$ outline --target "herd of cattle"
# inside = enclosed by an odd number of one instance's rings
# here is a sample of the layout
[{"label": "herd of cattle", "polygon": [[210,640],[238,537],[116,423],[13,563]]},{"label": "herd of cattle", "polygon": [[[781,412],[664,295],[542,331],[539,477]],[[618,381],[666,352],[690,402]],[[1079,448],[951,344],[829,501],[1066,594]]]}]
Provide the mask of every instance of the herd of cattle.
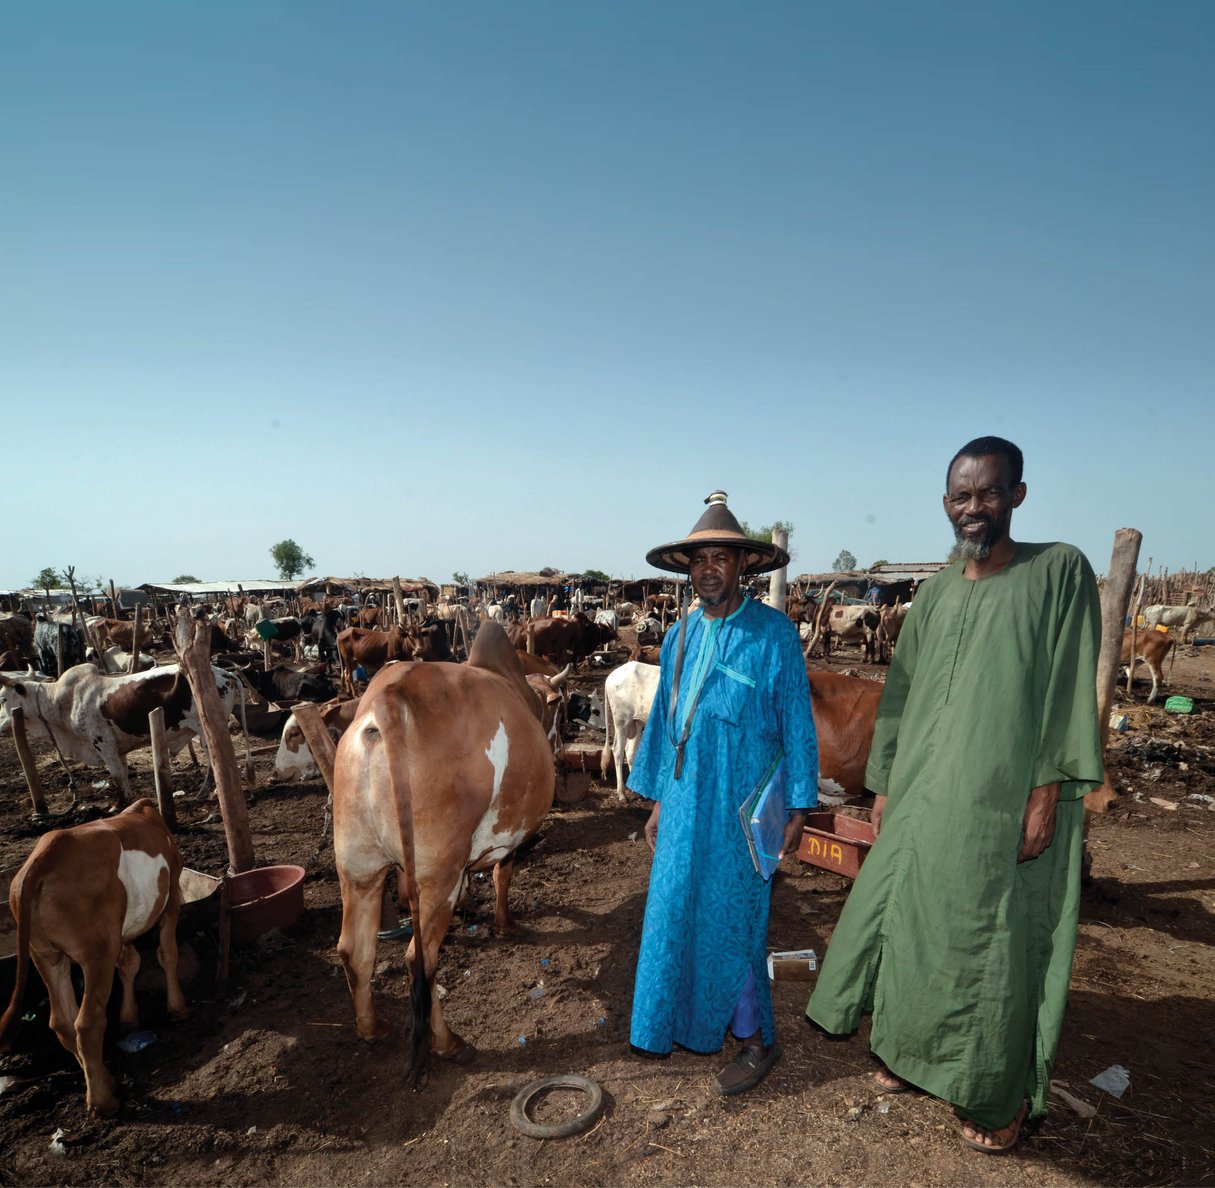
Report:
[{"label": "herd of cattle", "polygon": [[[344,908],[338,950],[346,972],[360,1036],[373,1040],[387,1031],[375,1012],[370,989],[385,878],[392,871],[415,924],[409,951],[414,1019],[412,1077],[420,1077],[428,1050],[460,1061],[469,1052],[447,1024],[432,985],[441,943],[470,872],[493,869],[496,929],[508,929],[507,894],[515,850],[537,829],[553,803],[563,739],[581,723],[603,728],[602,773],[614,769],[617,794],[625,800],[625,776],[658,688],[657,643],[678,609],[669,595],[662,603],[513,621],[500,614],[464,626],[461,648],[454,648],[454,618],[367,626],[340,608],[321,606],[301,616],[271,616],[263,606],[214,617],[212,670],[225,714],[244,708],[246,687],[274,700],[314,700],[336,745],[332,785],[335,857]],[[117,1109],[114,1081],[100,1060],[106,1003],[116,968],[123,982],[122,1023],[131,1027],[136,1017],[131,985],[139,960],[132,941],[158,922],[171,1014],[187,1010],[176,975],[175,929],[181,856],[151,802],[141,801],[113,817],[45,835],[11,884],[10,903],[18,934],[19,975],[11,1004],[0,1023],[0,1044],[19,1019],[28,963],[31,958],[51,993],[51,1027],[85,1071],[87,1108],[103,1115]],[[95,619],[83,625],[0,615],[0,731],[20,706],[28,734],[49,738],[62,758],[106,768],[124,805],[132,793],[124,756],[148,742],[148,712],[162,708],[171,752],[202,732],[187,680],[175,663],[111,674],[109,663],[140,669],[143,644],[157,651],[171,644],[169,625],[157,622],[137,641],[128,622]],[[811,650],[854,638],[876,662],[896,644],[907,607],[815,607],[802,629],[819,751],[820,797],[860,795],[882,686],[875,680],[812,669]],[[278,779],[313,779],[319,772],[294,717],[284,726],[274,765]],[[604,682],[604,704],[569,690],[570,671],[588,658],[614,666]],[[1145,629],[1132,650],[1152,668],[1154,700],[1171,635]],[[1208,608],[1149,608],[1144,619],[1192,631],[1215,618]],[[619,645],[619,625],[632,620],[639,642],[626,657]],[[85,970],[84,1000],[78,1007],[69,971],[73,961]],[[273,648],[292,647],[297,665],[264,665]],[[1124,662],[1131,661],[1130,637],[1124,639]]]}]

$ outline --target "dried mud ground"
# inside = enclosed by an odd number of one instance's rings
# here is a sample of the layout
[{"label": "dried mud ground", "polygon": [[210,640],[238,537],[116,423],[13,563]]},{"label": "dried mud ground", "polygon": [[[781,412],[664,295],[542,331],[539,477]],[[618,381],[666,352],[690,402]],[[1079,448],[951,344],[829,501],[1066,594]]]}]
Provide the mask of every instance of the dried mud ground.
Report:
[{"label": "dried mud ground", "polygon": [[[1098,1112],[1086,1120],[1058,1101],[1042,1128],[1008,1156],[988,1157],[962,1147],[948,1106],[923,1095],[880,1096],[871,1083],[865,1035],[830,1042],[802,1021],[808,982],[777,981],[774,996],[784,1058],[762,1087],[742,1098],[721,1099],[711,1083],[722,1059],[677,1052],[664,1063],[634,1059],[627,1047],[632,978],[649,869],[641,803],[621,806],[606,786],[550,816],[515,877],[510,898],[521,930],[509,940],[490,936],[490,881],[478,880],[442,951],[439,978],[450,1023],[479,1049],[469,1068],[435,1062],[421,1093],[403,1084],[409,1011],[403,940],[381,943],[374,988],[395,1035],[373,1047],[359,1041],[335,948],[341,916],[331,844],[321,846],[323,787],[267,785],[273,750],[264,739],[249,805],[258,862],[307,864],[306,909],[299,924],[256,945],[234,948],[228,988],[215,990],[217,931],[205,907],[184,918],[178,936],[194,958],[188,1022],[167,1020],[154,954],[146,950],[139,988],[142,1023],[158,1040],[135,1055],[120,1051],[113,1001],[105,1060],[122,1085],[123,1109],[113,1121],[85,1115],[82,1076],[46,1026],[46,1001],[32,988],[11,1052],[0,1058],[0,1184],[42,1184],[1199,1184],[1215,1182],[1212,1060],[1215,1029],[1215,812],[1209,812],[1215,788],[1215,647],[1181,656],[1166,690],[1193,696],[1196,713],[1185,718],[1141,705],[1147,689],[1138,685],[1128,733],[1116,737],[1109,766],[1121,800],[1092,825],[1093,881],[1084,898],[1071,997],[1055,1075]],[[603,1086],[607,1106],[600,1122],[582,1137],[541,1141],[518,1134],[510,1121],[511,1098],[530,1080],[556,1073],[583,1073]],[[788,858],[775,882],[770,941],[772,948],[826,947],[850,883]],[[33,822],[11,738],[0,739],[0,869],[21,862],[46,824]],[[180,844],[190,866],[218,875],[227,863],[214,804],[180,798]],[[101,814],[107,793],[77,769],[77,806],[56,825]],[[50,752],[37,751],[53,812],[66,810],[72,798]],[[1130,1070],[1130,1087],[1120,1101],[1088,1083],[1115,1063]],[[556,1093],[540,1106],[542,1117],[571,1110],[574,1103]],[[882,673],[846,656],[835,664],[881,680]],[[136,790],[151,790],[145,759],[135,756]],[[198,780],[183,759],[176,767],[183,788]],[[50,1151],[57,1130],[65,1153]]]}]

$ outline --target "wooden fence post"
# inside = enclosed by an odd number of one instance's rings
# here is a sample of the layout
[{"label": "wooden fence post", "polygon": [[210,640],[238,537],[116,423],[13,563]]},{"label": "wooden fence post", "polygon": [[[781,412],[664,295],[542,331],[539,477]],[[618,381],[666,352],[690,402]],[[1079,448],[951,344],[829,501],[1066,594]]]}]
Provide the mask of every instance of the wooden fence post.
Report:
[{"label": "wooden fence post", "polygon": [[10,710],[11,728],[18,755],[26,781],[35,814],[46,816],[48,811],[38,769],[27,740],[24,719],[24,708],[17,706]]},{"label": "wooden fence post", "polygon": [[[1116,531],[1110,565],[1101,594],[1102,634],[1097,670],[1096,685],[1099,734],[1103,756],[1108,736],[1110,711],[1117,674],[1120,664],[1125,619],[1136,572],[1142,533],[1132,528],[1123,528]],[[1107,783],[1085,795],[1086,807],[1093,811],[1105,811],[1117,796]]]},{"label": "wooden fence post", "polygon": [[153,762],[155,788],[158,807],[170,831],[176,831],[177,823],[173,794],[171,766],[165,733],[163,706],[157,706],[150,711],[149,716],[150,737]]},{"label": "wooden fence post", "polygon": [[333,792],[334,766],[336,747],[321,717],[319,707],[313,703],[302,702],[291,708],[295,719],[305,737],[314,759],[330,794]]},{"label": "wooden fence post", "polygon": [[[142,623],[142,607],[136,604],[132,632],[132,647],[131,656],[128,662],[128,673],[138,672],[138,661],[141,643]],[[163,714],[162,716],[162,731],[163,729]]]},{"label": "wooden fence post", "polygon": [[210,623],[207,619],[191,620],[188,611],[179,609],[173,644],[180,658],[182,670],[186,675],[201,722],[214,775],[217,795],[226,836],[231,873],[241,873],[255,866],[247,807],[235,752],[210,663]]}]

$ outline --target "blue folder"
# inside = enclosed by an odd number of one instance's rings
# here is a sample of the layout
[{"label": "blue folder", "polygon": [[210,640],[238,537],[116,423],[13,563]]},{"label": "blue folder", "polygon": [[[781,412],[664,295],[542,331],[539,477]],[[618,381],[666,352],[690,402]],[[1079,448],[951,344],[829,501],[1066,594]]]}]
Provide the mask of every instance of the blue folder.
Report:
[{"label": "blue folder", "polygon": [[744,835],[756,869],[763,879],[769,880],[778,865],[780,850],[788,820],[785,791],[786,774],[783,753],[781,751],[740,807],[739,814]]}]

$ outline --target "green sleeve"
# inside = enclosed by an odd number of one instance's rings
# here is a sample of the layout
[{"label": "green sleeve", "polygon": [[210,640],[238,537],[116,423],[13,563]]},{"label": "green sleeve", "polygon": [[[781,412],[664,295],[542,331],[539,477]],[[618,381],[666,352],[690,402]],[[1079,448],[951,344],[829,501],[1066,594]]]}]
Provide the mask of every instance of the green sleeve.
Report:
[{"label": "green sleeve", "polygon": [[1101,636],[1100,600],[1093,571],[1079,550],[1071,551],[1054,584],[1054,646],[1043,708],[1041,736],[1033,768],[1031,788],[1059,782],[1061,800],[1076,800],[1104,781],[1096,698],[1096,668]]},{"label": "green sleeve", "polygon": [[899,730],[919,651],[919,629],[921,601],[912,602],[899,635],[895,652],[892,658],[877,713],[874,734],[865,776],[865,787],[877,795],[885,796],[897,748]]}]

